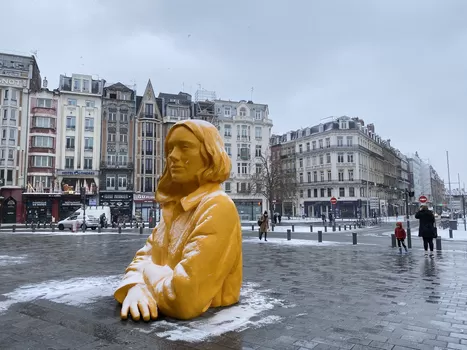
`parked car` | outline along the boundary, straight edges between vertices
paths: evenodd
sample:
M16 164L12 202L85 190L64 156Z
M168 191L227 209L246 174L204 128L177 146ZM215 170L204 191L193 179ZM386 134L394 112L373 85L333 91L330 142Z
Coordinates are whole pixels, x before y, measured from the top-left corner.
M58 229L63 231L66 227L67 228L71 230L75 221L77 224L76 228L77 227L81 229L83 228L83 216L81 215L76 215L74 214L67 218L58 222ZM90 228L95 231L99 225L99 219L93 216L87 215L86 214L84 225L85 225L85 229Z

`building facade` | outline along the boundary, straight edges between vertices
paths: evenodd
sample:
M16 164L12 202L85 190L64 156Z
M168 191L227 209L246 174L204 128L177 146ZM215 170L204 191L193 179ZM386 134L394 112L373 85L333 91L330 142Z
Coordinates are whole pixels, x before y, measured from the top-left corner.
M154 197L155 191L157 187L158 180L162 174L163 168L163 144L164 138L161 100L156 98L151 81L149 80L143 96L137 97L137 109L135 121L135 168L134 175L135 193L142 198ZM145 200L138 201L138 204L134 206L134 215L148 221L152 214L157 208L155 198L152 202Z
M101 146L102 124L101 120L102 110L102 97L105 81L93 79L91 75L74 74L70 77L61 75L59 88L60 96L59 116L57 126L59 135L57 145L61 152L57 155L56 176L59 185L63 193L78 197L80 187L85 187L87 205L97 205L98 201L99 175L101 156ZM64 204L61 208L60 219L74 209L72 205L66 207ZM78 207L78 202L74 199L68 202Z
M134 169L135 124L136 102L136 92L134 88L131 88L121 83L116 83L104 88L102 102L102 135L100 139L101 145L100 179L99 194L99 205L110 206L113 218L120 218L127 221L132 217L133 209Z
M27 159L29 94L41 90L41 80L39 68L34 56L25 56L0 53L0 114L1 118L0 133L1 137L0 146L0 189L1 220L6 223L21 222L24 218L24 207L22 201L23 188L26 187Z
M236 101L216 100L214 106L220 132L224 140L226 151L231 158L232 163L231 178L223 184L225 190L235 203L240 216L244 220L256 220L263 210L268 209L266 197L251 192L251 177L257 166L262 165L261 157L269 157L269 141L273 124L270 118L268 105L255 103L251 101Z

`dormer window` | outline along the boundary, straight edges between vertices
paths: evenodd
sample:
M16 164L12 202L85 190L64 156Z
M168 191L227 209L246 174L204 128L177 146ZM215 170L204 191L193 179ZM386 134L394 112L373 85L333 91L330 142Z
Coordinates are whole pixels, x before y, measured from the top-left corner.
M81 91L81 80L79 79L74 79L73 86L73 91Z
M340 129L348 129L348 122L343 120L341 120L340 123Z
M240 116L244 117L245 115L246 117L246 112L247 112L245 107L241 107L239 111Z

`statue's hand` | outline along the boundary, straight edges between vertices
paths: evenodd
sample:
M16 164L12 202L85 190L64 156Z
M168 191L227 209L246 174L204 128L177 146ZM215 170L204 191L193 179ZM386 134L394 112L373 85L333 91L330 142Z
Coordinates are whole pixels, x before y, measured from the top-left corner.
M129 289L127 295L122 304L121 313L121 319L127 319L129 311L133 320L138 321L142 315L144 321L154 320L157 319L158 313L157 308L157 304L155 300L147 288L144 284L138 284Z

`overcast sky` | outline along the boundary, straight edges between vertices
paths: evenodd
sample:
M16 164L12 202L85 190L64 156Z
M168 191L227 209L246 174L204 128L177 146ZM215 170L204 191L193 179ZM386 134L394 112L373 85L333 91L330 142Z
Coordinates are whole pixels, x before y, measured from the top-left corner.
M204 89L216 91L218 97L231 100L250 99L253 86L253 101L268 104L276 133L318 124L322 118L345 115L361 117L366 123L374 123L378 134L405 153L416 151L434 166L447 183L446 150L450 155L452 182L457 182L457 174L461 173L461 182L467 182L467 1L463 0L373 0L272 1L240 0L220 1L138 0L130 1L82 0L78 1L48 0L2 1L2 36L0 50L29 54L36 49L42 77L48 77L50 87L57 87L59 75L75 73L93 74L112 82L136 84L140 95L150 77L156 91L176 93L183 89L193 95L200 84Z

